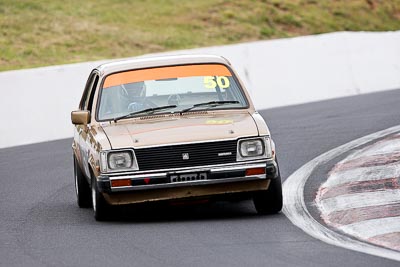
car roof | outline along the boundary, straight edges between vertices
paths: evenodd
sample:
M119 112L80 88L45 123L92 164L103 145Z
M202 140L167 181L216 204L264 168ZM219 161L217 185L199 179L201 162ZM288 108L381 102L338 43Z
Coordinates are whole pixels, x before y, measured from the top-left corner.
M155 67L172 66L176 65L197 64L205 64L210 63L217 64L230 65L230 62L221 56L211 55L173 55L169 56L158 56L137 58L111 62L99 65L96 69L101 73L101 76L107 75L111 73L119 72L128 70L148 68Z

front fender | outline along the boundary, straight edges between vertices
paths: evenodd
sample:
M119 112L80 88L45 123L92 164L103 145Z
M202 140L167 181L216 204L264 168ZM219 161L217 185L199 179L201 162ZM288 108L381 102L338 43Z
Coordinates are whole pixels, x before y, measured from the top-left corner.
M261 136L266 135L270 136L270 132L268 127L265 121L261 115L257 112L255 112L251 114L251 115L258 129L259 135Z

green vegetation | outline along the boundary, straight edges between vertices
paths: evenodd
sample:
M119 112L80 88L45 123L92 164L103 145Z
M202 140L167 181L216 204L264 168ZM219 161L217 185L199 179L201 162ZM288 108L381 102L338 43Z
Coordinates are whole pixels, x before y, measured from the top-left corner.
M55 0L0 0L0 70L5 70L113 58L134 56L147 53L258 40L339 31L383 31L400 29L400 0L233 0L203 0L199 1L183 0L70 0L63 1Z

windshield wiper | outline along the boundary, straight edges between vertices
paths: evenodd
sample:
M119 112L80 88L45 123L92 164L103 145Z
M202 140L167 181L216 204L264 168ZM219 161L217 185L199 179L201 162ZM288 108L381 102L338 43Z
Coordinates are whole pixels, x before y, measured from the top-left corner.
M176 105L165 105L167 106L163 106L152 108L148 108L140 111L134 112L118 117L114 118L113 121L116 122L121 119L127 118L138 114L147 113L152 113L158 110L168 109L172 108L176 108L178 106Z
M193 105L194 106L182 110L181 113L184 113L193 109L197 107L204 106L208 106L210 105L214 107L219 105L230 104L236 104L241 103L238 101L212 101L210 102L200 103Z

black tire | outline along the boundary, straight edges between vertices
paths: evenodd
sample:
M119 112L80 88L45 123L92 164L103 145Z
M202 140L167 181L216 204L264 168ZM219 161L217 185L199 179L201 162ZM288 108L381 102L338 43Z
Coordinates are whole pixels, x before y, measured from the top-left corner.
M92 203L91 198L91 194L89 185L77 161L74 155L74 178L75 190L77 199L77 203L80 208L86 208L90 207Z
M253 202L257 213L262 215L279 213L282 209L283 205L282 188L280 173L278 173L278 177L271 179L269 187L267 190L256 192L253 197Z
M98 221L104 221L108 219L109 211L109 205L106 201L103 196L98 190L97 185L96 178L92 175L91 185L92 199L92 203L94 215L94 218Z

